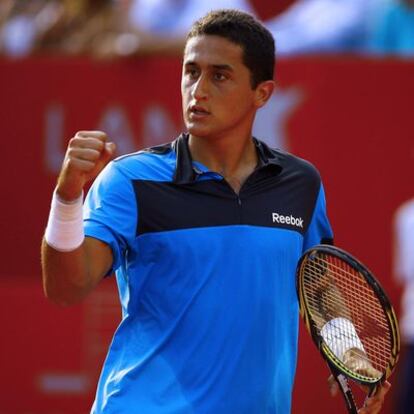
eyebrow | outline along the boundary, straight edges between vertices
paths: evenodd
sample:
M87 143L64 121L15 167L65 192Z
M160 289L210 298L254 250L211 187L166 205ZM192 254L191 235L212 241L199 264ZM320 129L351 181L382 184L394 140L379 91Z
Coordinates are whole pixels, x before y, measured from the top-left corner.
M219 70L223 70L232 71L234 70L232 66L228 64L214 64L210 65L207 65L214 69ZM192 61L185 61L184 64L184 66L199 66L196 62Z

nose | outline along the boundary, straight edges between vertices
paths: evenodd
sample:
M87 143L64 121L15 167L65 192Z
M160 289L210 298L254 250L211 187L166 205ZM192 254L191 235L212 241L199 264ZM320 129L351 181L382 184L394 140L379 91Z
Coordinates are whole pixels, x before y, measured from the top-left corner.
M192 97L197 101L202 100L207 98L208 94L208 81L205 76L201 75L193 85L192 88Z

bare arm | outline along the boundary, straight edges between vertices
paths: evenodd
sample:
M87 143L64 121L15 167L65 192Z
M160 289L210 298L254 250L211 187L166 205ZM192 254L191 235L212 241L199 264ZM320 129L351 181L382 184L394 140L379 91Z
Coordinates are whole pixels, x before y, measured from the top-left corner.
M43 287L46 296L54 302L60 305L69 305L77 302L84 298L97 284L108 271L112 263L112 253L108 245L92 238L87 237L82 245L76 250L69 252L61 252L56 250L47 244L43 238L41 251L42 261Z
M112 253L110 247L101 241L87 237L79 247L74 250L62 252L52 247L43 239L42 243L41 254L43 285L46 296L53 301L62 305L68 305L79 301L89 293L109 270L112 264ZM70 140L56 188L56 192L62 201L70 202L80 197L86 183L92 180L97 176L112 157L115 148L113 143L108 143L106 134L98 131L86 131L78 133Z

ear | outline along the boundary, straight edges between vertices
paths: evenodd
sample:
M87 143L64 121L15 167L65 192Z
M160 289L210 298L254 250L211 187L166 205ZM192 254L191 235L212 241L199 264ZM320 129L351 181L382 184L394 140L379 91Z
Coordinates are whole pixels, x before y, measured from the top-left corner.
M263 106L269 100L273 93L275 89L275 81L271 80L261 82L256 88L255 91L255 103L257 108L259 108Z

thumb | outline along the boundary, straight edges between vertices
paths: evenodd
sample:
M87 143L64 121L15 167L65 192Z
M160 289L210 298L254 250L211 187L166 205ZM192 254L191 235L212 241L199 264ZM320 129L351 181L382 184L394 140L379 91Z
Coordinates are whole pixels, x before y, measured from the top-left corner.
M111 159L114 155L116 150L116 144L113 142L109 142L105 143L105 152L109 154L109 155Z
M101 162L105 165L114 157L116 149L116 146L114 142L106 142L105 145L104 151L102 153L101 158Z

